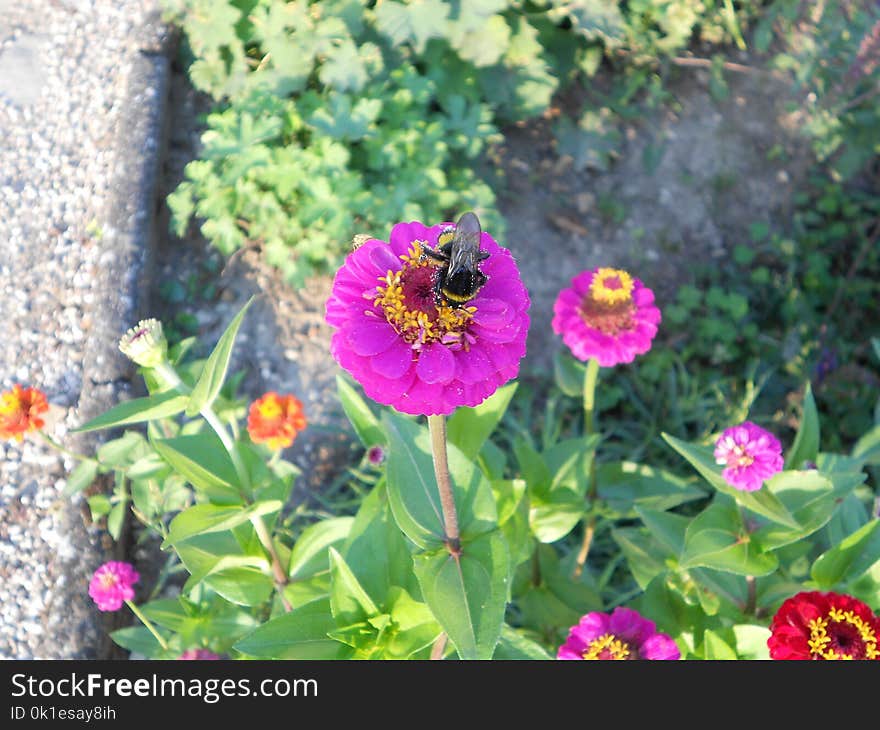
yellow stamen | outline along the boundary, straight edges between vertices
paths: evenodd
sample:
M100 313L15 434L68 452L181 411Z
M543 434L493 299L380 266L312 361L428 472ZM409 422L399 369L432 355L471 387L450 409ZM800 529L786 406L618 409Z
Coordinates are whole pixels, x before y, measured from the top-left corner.
M870 625L852 611L844 611L840 609L830 608L827 618L815 619L809 622L810 634L808 644L811 654L816 657L827 660L853 660L853 655L842 653L830 648L831 638L828 634L829 619L837 623L846 623L855 627L864 646L865 659L877 659L880 655L877 645L877 637Z
M607 653L614 660L624 660L629 658L630 654L630 650L627 644L616 637L612 634L604 634L591 642L582 656L584 660L598 660L603 653Z
M594 301L612 305L630 301L634 287L631 275L624 270L602 267L594 275L590 287L590 292Z
M373 305L381 307L387 320L406 341L417 348L429 343L440 341L454 346L458 344L467 349L468 343L462 334L476 311L475 306L454 308L445 304L437 305L432 301L425 309L409 308L405 288L406 276L419 269L432 267L429 261L421 259L423 242L417 240L413 242L408 252L400 256L404 266L398 271L388 271L380 279Z

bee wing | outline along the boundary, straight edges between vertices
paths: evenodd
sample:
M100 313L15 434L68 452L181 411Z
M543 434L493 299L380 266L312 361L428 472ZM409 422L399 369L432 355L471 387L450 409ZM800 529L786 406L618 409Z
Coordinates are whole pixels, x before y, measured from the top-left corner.
M451 244L450 264L449 269L451 274L463 269L473 269L476 265L477 261L483 258L480 251L481 225L475 213L469 211L463 214L456 225L453 240Z

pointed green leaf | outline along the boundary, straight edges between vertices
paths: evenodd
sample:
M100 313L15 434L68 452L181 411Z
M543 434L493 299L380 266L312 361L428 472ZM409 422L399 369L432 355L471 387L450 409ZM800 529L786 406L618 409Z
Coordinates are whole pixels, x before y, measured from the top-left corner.
M775 523L766 524L754 532L753 538L766 550L776 549L807 537L825 525L831 518L839 501L858 483L845 478L845 472L838 475L841 485L840 489L836 488L831 479L814 470L780 472L767 481L766 488L776 496L798 523L799 528L791 528Z
M585 501L583 496L569 489L557 489L548 493L530 496L529 503L529 525L533 535L542 543L553 543L570 533L585 514Z
M133 399L114 406L107 411L77 428L71 430L75 433L92 431L175 416L185 410L189 397L173 391L168 391L149 396Z
M231 458L219 438L211 431L204 432L153 441L153 446L163 459L197 490L202 491L215 503L240 504L242 499L238 477Z
M656 576L668 572L668 567L662 558L663 551L660 545L651 536L643 534L638 528L618 528L612 530L612 536L626 559L633 577L641 588L645 589Z
M769 650L767 641L771 634L770 629L763 625L737 624L732 627L736 642L736 652L739 659L754 660L769 660Z
M234 567L212 573L205 577L204 583L224 598L232 603L243 606L261 606L269 599L274 589L274 583L272 577L256 567Z
M485 442L494 430L506 411L517 387L517 382L512 382L503 386L476 407L458 407L447 422L447 438L449 443L456 445L467 458L475 460Z
M875 518L844 539L841 543L831 548L817 558L811 569L811 577L818 585L820 589L825 590L859 577L880 560L880 519Z
M145 626L132 626L112 631L110 634L111 639L118 645L127 650L142 655L148 659L158 657L163 653L161 646L151 632Z
M871 429L859 438L853 447L851 455L865 464L872 465L880 465L880 423Z
M702 475L706 480L720 492L732 497L743 507L779 523L795 529L800 528L797 522L775 495L765 488L752 492L738 490L727 483L721 475L721 467L715 464L712 447L692 444L680 440L663 432L662 437Z
M703 644L704 652L704 659L709 660L734 660L738 659L736 652L714 631L707 628L704 632Z
M804 395L802 419L792 447L787 456L785 463L785 469L803 469L806 461L815 463L819 450L820 432L818 412L809 382L807 382Z
M328 548L340 545L345 541L351 528L354 518L347 516L325 519L305 528L297 539L291 552L289 564L289 577L295 580L302 580L329 569Z
M547 650L535 641L529 638L520 631L504 624L499 641L493 659L498 660L554 660Z
M330 547L328 551L330 556L331 586L330 598L331 602L331 610L337 623L344 626L368 619L379 614L379 610L368 594L363 588L343 558L334 548Z
M415 570L426 602L454 645L461 659L491 659L501 632L509 591L509 561L506 543L499 531L492 531L464 544L460 556L455 558L442 548L415 554L413 558Z
M427 429L404 417L384 411L383 423L389 438L389 449L386 478L389 503L398 526L417 546L424 548L437 547L443 543L445 534L439 492L434 475L430 436ZM462 538L478 535L493 529L497 523L495 504L490 486L480 470L453 445L447 444L448 463L460 531Z
M170 523L168 535L161 545L163 549L198 535L229 530L254 518L279 511L283 505L280 501L267 501L252 504L246 507L226 507L210 504L197 504L178 514Z
M728 504L714 503L694 518L686 532L685 543L680 562L682 568L703 567L745 575L763 576L773 572L778 566L778 559L771 553L762 553L754 541L749 538L742 524L740 516L735 507Z
M214 402L222 387L226 377L234 341L243 319L244 315L254 299L253 295L234 318L221 337L205 364L193 390L185 412L187 416L191 417L199 413L203 408L208 407Z
M568 352L559 348L554 355L554 376L557 385L566 396L580 398L583 394L586 366L572 357Z
M344 411L362 444L367 448L377 445L382 445L386 443L387 439L378 420L368 405L353 386L348 382L344 376L337 374L336 379L338 396Z
M307 604L270 620L234 645L235 649L251 657L262 659L316 660L343 659L349 651L344 645L330 638L327 634L337 628L331 613L329 598Z
M692 518L687 517L677 514L636 507L637 513L653 536L673 555L677 558L684 548L686 531L691 522Z
M97 476L99 464L95 459L85 459L77 465L68 477L66 485L62 493L62 497L70 497L82 491L90 486Z
M612 509L626 514L631 512L634 505L658 511L665 511L687 502L706 497L707 491L694 484L692 480L686 480L668 471L643 464L627 461L601 463L597 467L598 494Z

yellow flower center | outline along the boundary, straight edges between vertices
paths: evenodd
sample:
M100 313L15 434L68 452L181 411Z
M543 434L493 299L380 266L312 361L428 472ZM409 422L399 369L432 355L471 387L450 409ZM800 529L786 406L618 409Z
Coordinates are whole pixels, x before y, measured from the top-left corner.
M373 305L381 307L387 320L407 343L417 350L427 344L439 341L453 349L469 349L469 342L465 331L476 310L474 306L452 308L445 304L437 305L434 296L434 286L437 267L426 260L421 260L423 242L418 240L413 242L408 252L400 256L404 264L399 271L389 271L380 279Z
M634 287L632 277L626 271L604 267L596 271L590 286L590 292L595 303L615 305L630 301Z
M754 457L747 452L744 446L737 444L731 448L730 456L727 461L727 466L740 467L745 467L751 465L754 461Z
M591 642L581 657L585 660L625 660L630 658L630 650L628 645L612 634L604 634Z
M116 586L118 581L116 576L110 572L106 572L100 576L100 580L101 586L106 589L112 588Z
M258 409L261 416L266 419L272 419L279 418L282 414L282 410L280 402L275 398L268 398L259 404Z
M877 638L871 626L853 612L833 608L828 611L828 617L811 620L809 624L810 636L808 643L811 654L815 659L834 660L851 660L855 658L853 650L863 647L865 659L877 659L880 655L877 645ZM834 625L830 634L829 626L833 621ZM850 649L850 652L841 650Z

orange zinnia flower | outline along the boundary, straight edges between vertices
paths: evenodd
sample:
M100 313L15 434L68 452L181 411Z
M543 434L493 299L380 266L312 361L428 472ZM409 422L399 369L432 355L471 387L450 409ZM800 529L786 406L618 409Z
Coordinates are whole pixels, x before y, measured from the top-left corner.
M42 428L45 424L40 414L48 411L49 407L45 394L41 391L32 387L24 388L15 383L12 390L3 392L0 396L0 438L6 439L13 438L21 442L25 433Z
M268 392L260 398L252 403L249 410L247 429L252 440L256 443L265 443L274 450L290 446L298 433L306 427L307 423L300 400L291 395L280 395L275 392Z

